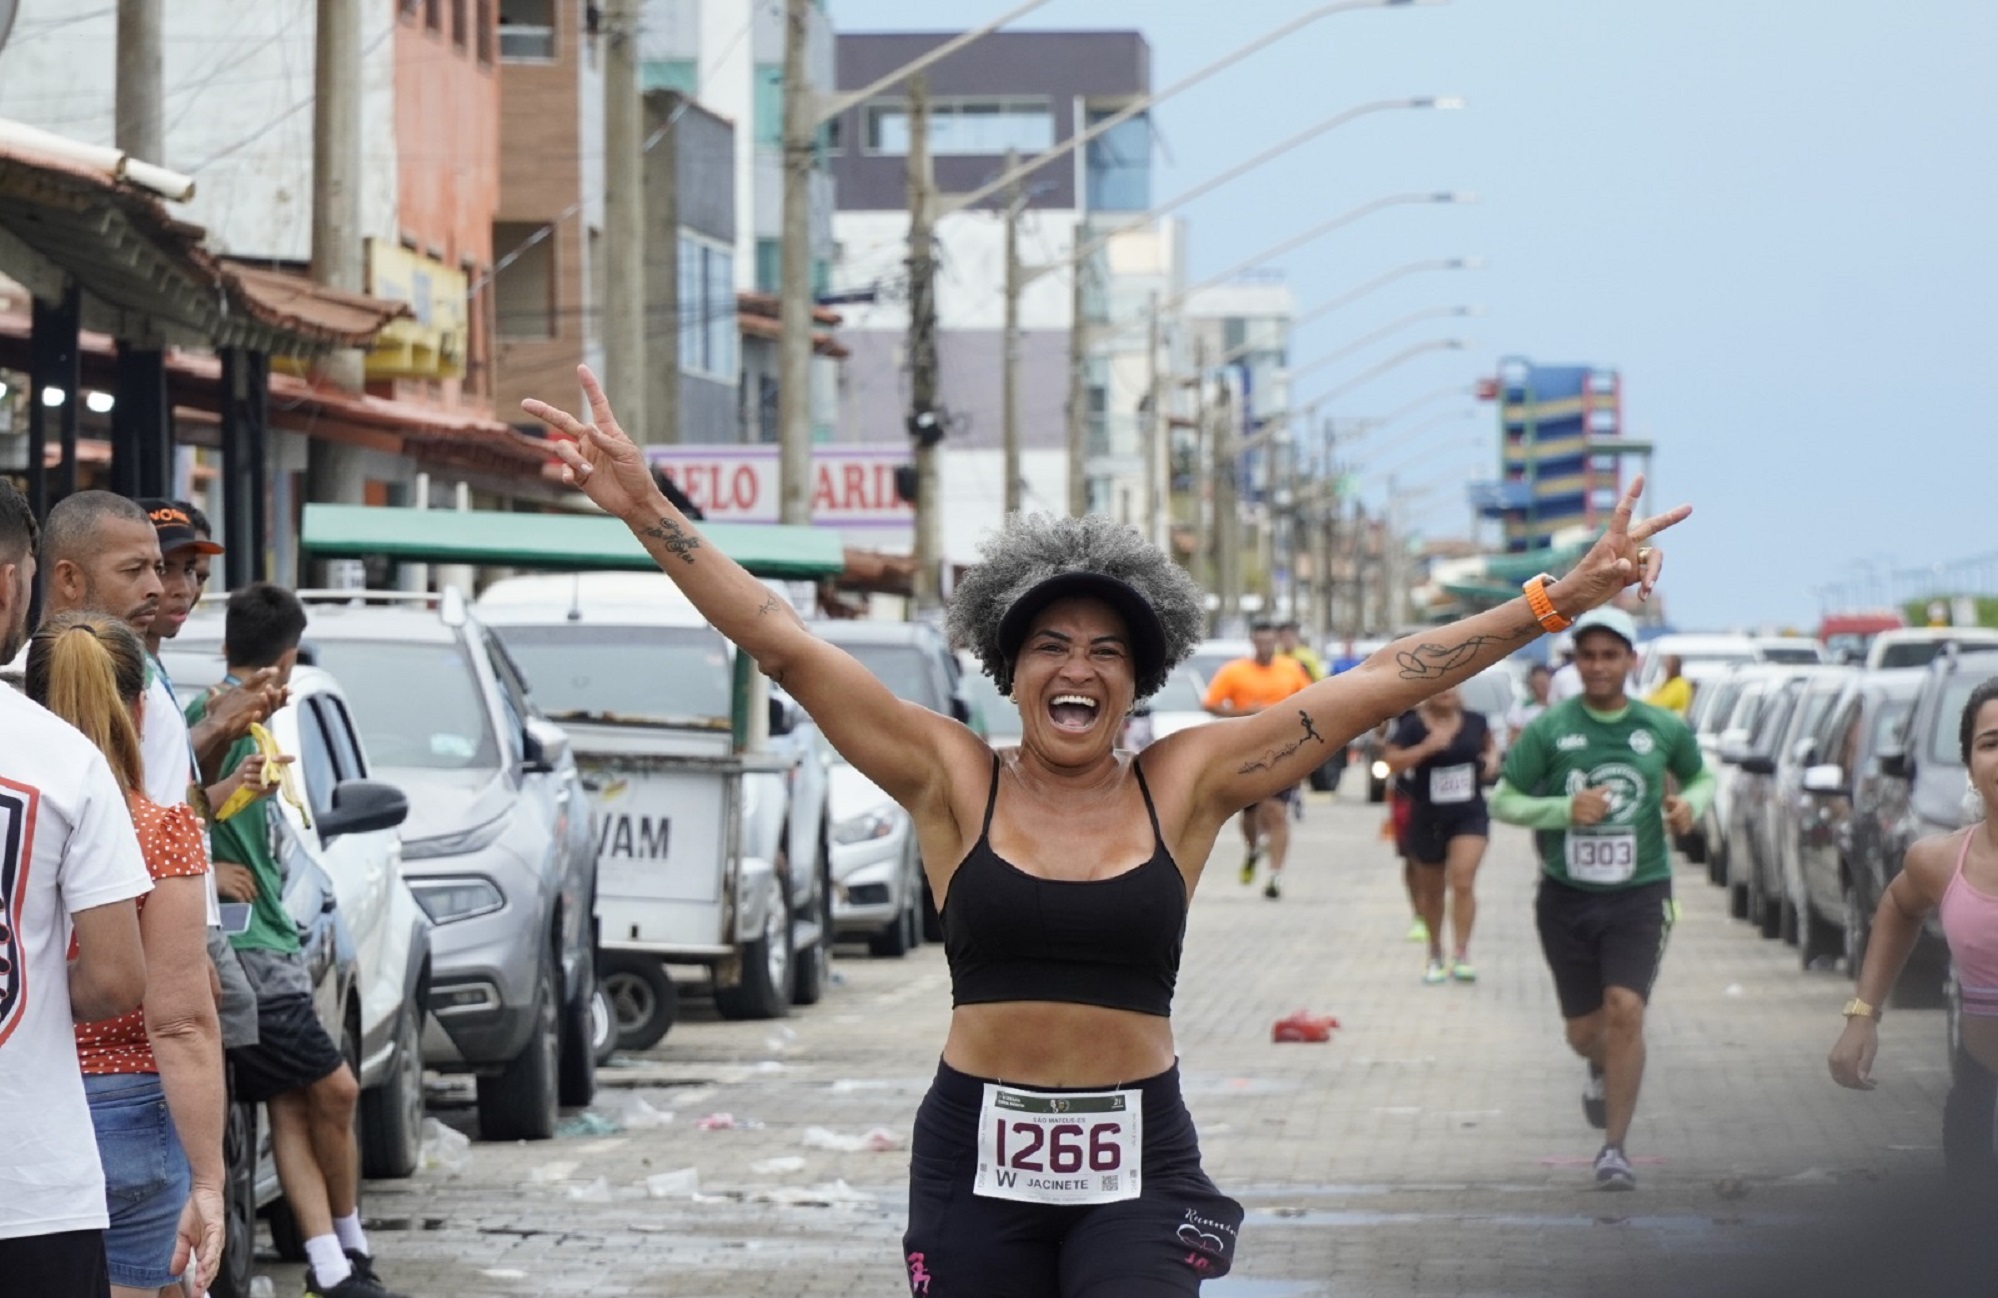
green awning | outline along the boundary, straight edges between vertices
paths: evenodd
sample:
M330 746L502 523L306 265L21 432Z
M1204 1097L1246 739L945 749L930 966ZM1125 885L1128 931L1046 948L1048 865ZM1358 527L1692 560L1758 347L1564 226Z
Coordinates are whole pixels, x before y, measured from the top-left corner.
M1558 575L1564 574L1578 562L1593 544L1593 540L1552 548L1535 549L1523 552L1489 554L1484 557L1484 576L1495 582L1512 585L1512 595L1517 595L1519 584L1544 571Z
M306 553L320 558L381 556L404 561L552 570L652 570L657 564L621 521L604 515L436 510L310 503L304 507L300 544ZM728 523L698 523L703 540L759 577L812 578L839 575L845 568L843 545L837 531L797 525Z

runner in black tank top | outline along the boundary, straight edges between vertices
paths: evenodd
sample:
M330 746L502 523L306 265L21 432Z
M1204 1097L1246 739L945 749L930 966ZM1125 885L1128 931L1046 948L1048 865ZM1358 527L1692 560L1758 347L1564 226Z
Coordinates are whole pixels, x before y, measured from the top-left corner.
M1150 745L1141 768L1114 744L1131 707L1156 691L1205 634L1204 596L1179 565L1135 530L1102 517L1012 516L953 595L948 628L1021 708L1022 742L999 759L963 724L898 699L851 656L818 638L765 586L715 549L658 490L639 448L623 434L592 375L580 371L594 425L532 400L524 408L573 440L551 440L569 481L626 523L698 611L800 702L842 756L912 814L931 888L945 910L956 1002L936 1082L917 1116L905 1272L911 1292L927 1298L1162 1298L1189 1295L1231 1265L1241 1210L1206 1181L1180 1093L1169 1006L1187 904L1222 826L1239 811L1299 782L1337 745L1505 655L1560 619L1655 577L1662 557L1637 545L1684 511L1632 524L1635 485L1600 541L1566 577L1502 608L1407 639L1255 716L1189 728Z
M1472 983L1477 976L1467 954L1476 913L1475 878L1489 839L1489 820L1482 788L1496 777L1496 750L1486 717L1464 709L1459 690L1448 688L1403 715L1392 730L1383 758L1397 774L1410 807L1406 839L1416 906L1427 932L1429 951L1423 982L1433 985L1449 980ZM1444 960L1443 931L1446 891L1449 903L1452 943L1450 961Z

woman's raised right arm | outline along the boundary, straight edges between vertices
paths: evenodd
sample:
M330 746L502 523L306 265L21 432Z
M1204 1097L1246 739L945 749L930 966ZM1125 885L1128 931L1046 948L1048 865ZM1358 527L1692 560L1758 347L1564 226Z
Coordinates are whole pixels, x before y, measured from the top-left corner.
M572 440L552 443L564 464L565 479L629 526L659 565L710 623L801 704L837 751L898 803L919 815L947 799L948 755L979 740L960 723L899 699L849 654L812 634L786 600L706 541L692 523L660 493L644 454L621 429L600 385L586 366L577 371L591 409L592 424L539 400L523 401L523 409Z

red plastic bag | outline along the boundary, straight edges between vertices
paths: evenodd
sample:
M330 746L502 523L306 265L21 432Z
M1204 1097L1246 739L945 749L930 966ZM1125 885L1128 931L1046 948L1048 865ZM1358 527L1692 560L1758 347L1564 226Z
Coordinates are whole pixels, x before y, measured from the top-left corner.
M1308 1011L1300 1009L1289 1016L1276 1022L1272 1030L1272 1042L1330 1042L1332 1032L1340 1026L1338 1020L1331 1016L1313 1016Z

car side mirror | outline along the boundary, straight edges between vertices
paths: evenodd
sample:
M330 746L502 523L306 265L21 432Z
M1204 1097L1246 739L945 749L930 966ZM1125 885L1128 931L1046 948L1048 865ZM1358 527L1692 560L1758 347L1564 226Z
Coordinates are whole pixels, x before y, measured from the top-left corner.
M1898 748L1891 748L1880 751L1878 758L1879 767L1883 775L1893 779L1904 780L1912 778L1912 764L1906 751Z
M1802 778L1802 788L1809 793L1832 796L1842 796L1846 794L1843 769L1835 764L1810 765L1804 772Z
M1792 759L1796 764L1807 767L1816 766L1815 740L1809 737L1802 737L1794 744L1792 750Z
M1768 776L1775 774L1775 762L1773 758L1762 754L1746 753L1736 763L1742 771L1755 775Z
M1720 760L1728 764L1739 765L1748 754L1745 740L1734 732L1730 732L1722 737L1718 750Z
M530 718L524 725L522 748L524 770L529 773L548 773L556 769L569 755L570 743L567 733L558 726L539 718Z
M774 738L792 734L798 727L801 709L795 703L773 696L768 699L768 734Z
M340 782L332 791L331 806L317 817L317 828L323 844L343 834L371 832L395 828L403 824L408 812L408 798L398 786L379 781L358 779Z

